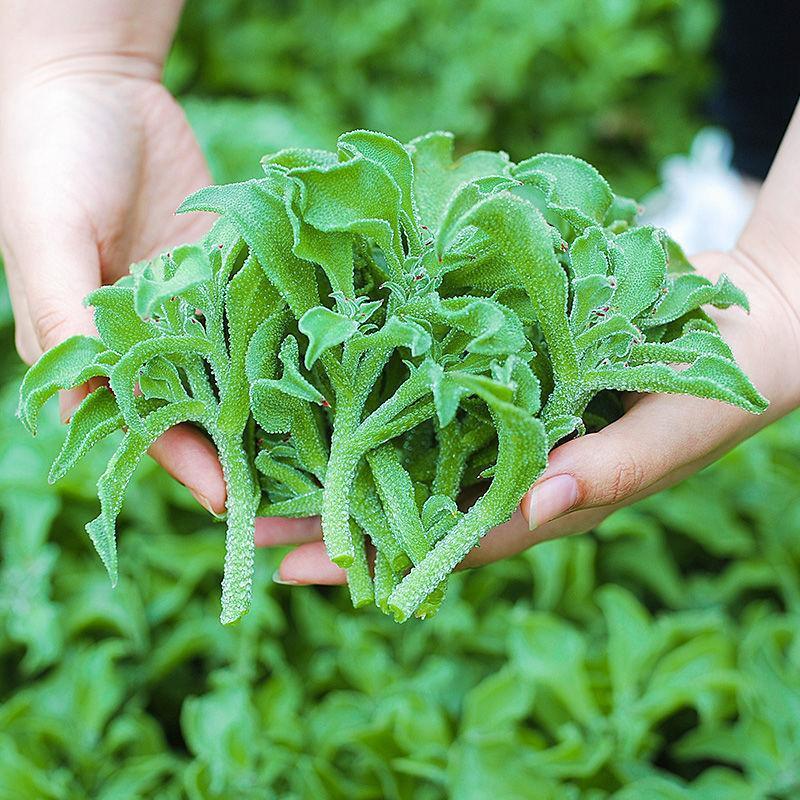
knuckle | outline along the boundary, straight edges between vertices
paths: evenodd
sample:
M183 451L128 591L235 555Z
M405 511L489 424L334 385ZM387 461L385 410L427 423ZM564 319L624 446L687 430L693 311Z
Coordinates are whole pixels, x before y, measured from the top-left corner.
M606 500L610 504L616 504L628 498L637 492L644 484L644 471L642 466L634 456L628 451L623 451L617 456L609 477Z
M42 349L47 350L64 340L69 334L69 319L65 310L52 303L44 303L32 316L32 321L35 333Z

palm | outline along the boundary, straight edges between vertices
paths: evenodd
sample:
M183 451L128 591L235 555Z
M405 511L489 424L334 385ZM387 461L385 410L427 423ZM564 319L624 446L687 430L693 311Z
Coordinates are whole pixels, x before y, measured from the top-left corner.
M16 190L40 202L47 196L52 204L51 221L78 231L90 231L97 249L102 282L112 282L125 273L131 263L188 240L196 239L210 224L198 215L175 217L174 210L188 193L211 181L204 158L180 107L160 84L133 78L118 78L109 86L109 78L70 77L38 88L17 133L28 145L16 148L21 157L36 162L23 166L17 173L25 176L25 185ZM42 129L40 119L58 119L56 129Z

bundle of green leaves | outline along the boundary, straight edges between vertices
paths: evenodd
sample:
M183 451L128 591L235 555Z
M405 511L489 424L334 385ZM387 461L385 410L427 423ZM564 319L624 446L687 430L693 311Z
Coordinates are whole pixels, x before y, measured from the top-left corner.
M102 513L86 527L113 580L117 573L115 524L126 485L143 453L167 428L187 420L204 429L217 447L227 486L227 548L222 589L222 621L233 622L248 610L252 590L255 516L319 516L331 561L347 569L353 605L376 604L399 621L431 615L443 600L446 578L486 532L510 517L524 492L545 469L548 451L560 440L605 425L620 413L619 391L678 392L726 401L758 414L767 404L742 372L702 305L747 307L744 295L723 276L716 284L693 272L677 245L661 230L636 225L637 205L614 194L595 168L572 156L541 154L514 165L504 153L476 152L453 162L451 134L431 133L404 146L385 134L357 130L339 137L337 152L290 149L263 158L264 178L199 190L179 210L215 212L221 216L206 238L133 266L129 277L90 294L99 338L75 336L43 355L22 381L19 415L32 432L47 397L98 376L109 379L79 406L49 477L56 481L98 441L121 427L126 433L98 485Z

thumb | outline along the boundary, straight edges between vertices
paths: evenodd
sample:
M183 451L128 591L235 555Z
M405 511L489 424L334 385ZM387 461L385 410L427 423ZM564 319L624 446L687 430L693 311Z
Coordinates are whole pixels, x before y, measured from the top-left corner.
M616 507L628 504L677 482L711 461L725 450L747 413L715 401L683 396L647 395L636 402L622 418L602 430L568 442L552 452L547 469L521 501L521 511L532 531L571 512L587 509L602 509L609 513ZM583 515L587 520L596 521L596 515ZM574 514L575 523L579 522L580 514Z
M13 289L18 348L22 357L27 361L35 360L43 353L71 336L79 334L96 335L92 311L84 305L84 298L100 285L100 267L97 246L91 232L70 229L55 233L51 230L32 244L31 236L16 240L9 247L9 273ZM62 418L67 419L86 394L86 387L79 387L61 393L60 399Z

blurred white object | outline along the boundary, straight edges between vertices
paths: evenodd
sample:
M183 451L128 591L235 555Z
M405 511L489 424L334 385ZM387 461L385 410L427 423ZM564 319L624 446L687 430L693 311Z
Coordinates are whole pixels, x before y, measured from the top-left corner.
M664 227L688 254L714 249L728 249L734 245L752 210L757 192L753 182L744 180L731 166L732 144L730 137L720 129L708 128L699 132L692 143L689 155L675 155L665 160L660 170L663 185L644 198L643 223Z

